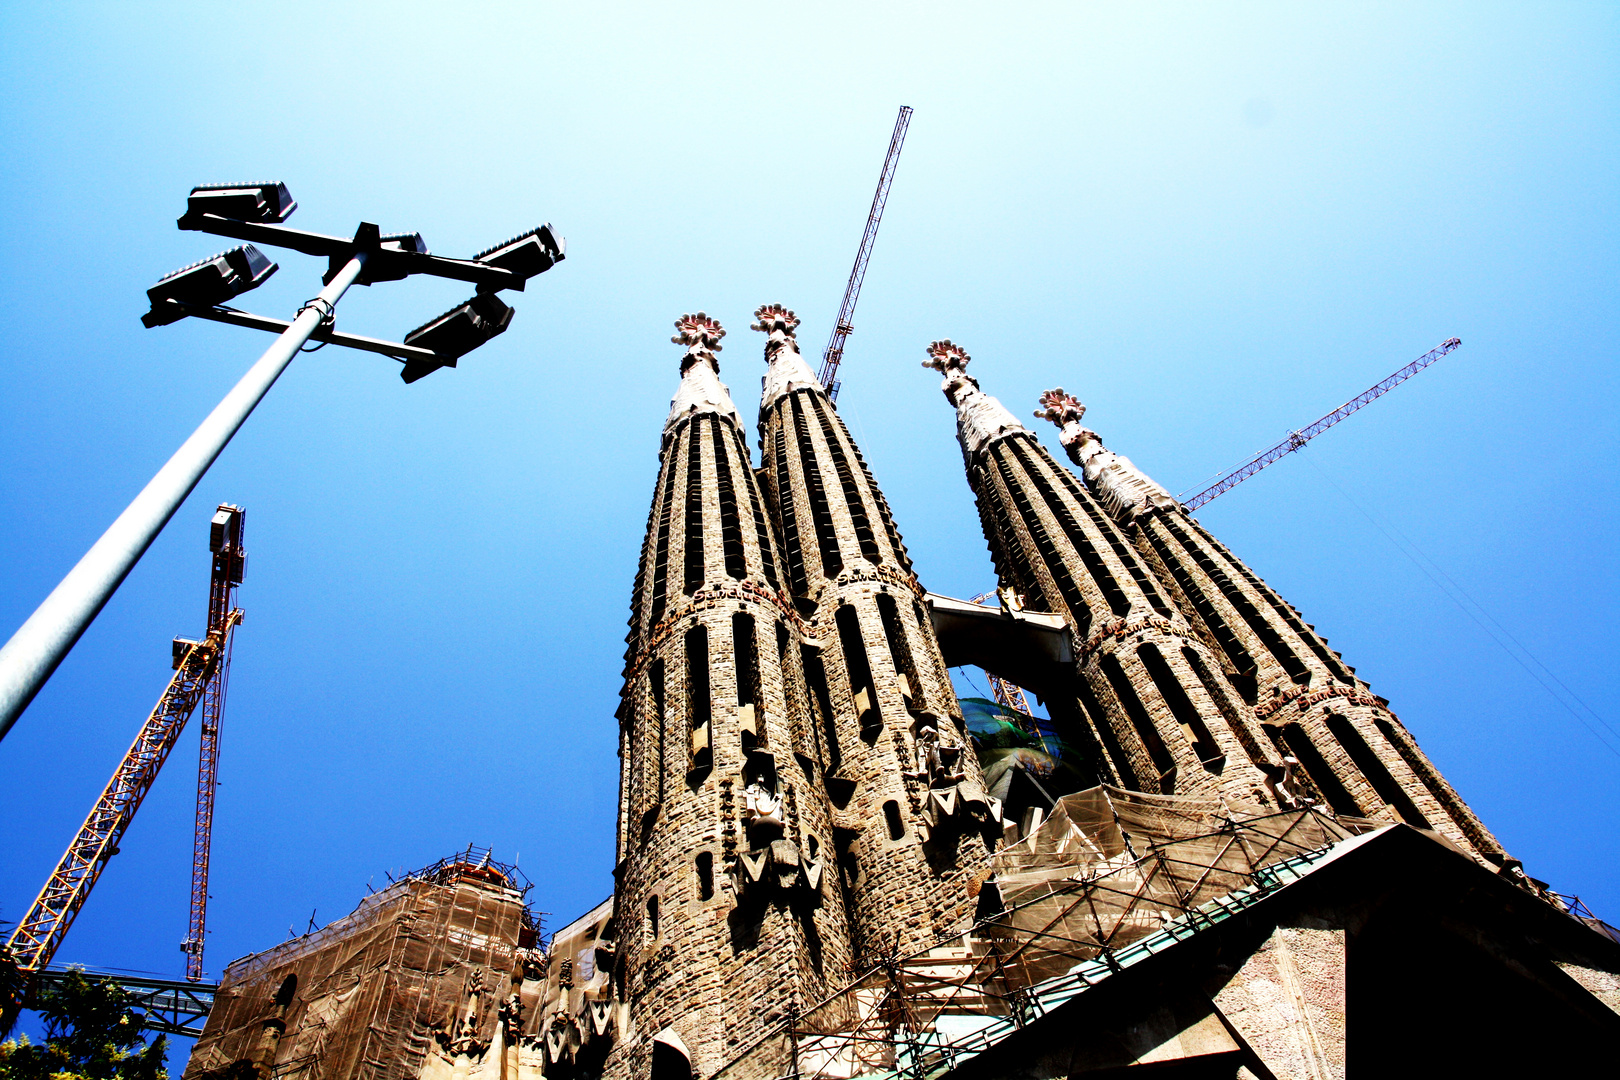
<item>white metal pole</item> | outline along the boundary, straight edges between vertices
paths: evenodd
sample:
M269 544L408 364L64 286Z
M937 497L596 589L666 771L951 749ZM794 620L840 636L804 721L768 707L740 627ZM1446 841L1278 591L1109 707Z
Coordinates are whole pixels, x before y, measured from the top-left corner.
M363 270L366 254L357 252L249 370L4 646L0 648L0 737L2 739L274 383Z

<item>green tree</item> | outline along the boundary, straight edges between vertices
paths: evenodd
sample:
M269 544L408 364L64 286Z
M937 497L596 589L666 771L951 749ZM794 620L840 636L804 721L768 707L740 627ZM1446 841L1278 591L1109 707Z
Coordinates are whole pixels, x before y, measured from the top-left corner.
M85 977L80 971L72 971L57 986L40 991L33 1005L45 1021L46 1042L35 1047L25 1037L0 1044L0 1080L166 1080L166 1037L161 1035L147 1044L142 1033L142 1015L135 1009L135 997L113 982Z

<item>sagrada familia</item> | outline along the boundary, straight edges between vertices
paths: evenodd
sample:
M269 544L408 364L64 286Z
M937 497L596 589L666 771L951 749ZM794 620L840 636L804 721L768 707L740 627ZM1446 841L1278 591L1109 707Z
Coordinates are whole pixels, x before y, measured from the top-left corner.
M886 498L796 341L793 312L772 304L755 312L767 364L758 416L759 463L719 368L723 327L702 312L676 322L682 355L634 586L618 728L621 771L614 895L549 937L537 933L521 873L473 849L401 879L328 928L232 963L184 1079L327 1080L846 1080L850 1078L1295 1077L1539 1074L1609 1067L1620 1036L1620 934L1525 873L1425 755L1390 707L1295 609L1149 477L1083 425L1084 406L1060 389L1042 395L1036 416L1055 424L1065 462L969 374L969 354L948 339L926 347L955 416L965 469L1000 583L995 607L930 594L916 576ZM1039 696L1050 720L957 698L948 668L972 663Z

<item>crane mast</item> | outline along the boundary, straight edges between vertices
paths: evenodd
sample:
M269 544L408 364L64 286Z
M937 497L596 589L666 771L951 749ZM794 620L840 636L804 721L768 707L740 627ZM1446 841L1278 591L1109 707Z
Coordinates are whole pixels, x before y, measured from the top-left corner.
M241 611L234 607L234 591L244 577L246 555L243 545L245 515L240 508L222 505L211 522L209 547L213 553L208 622L210 640L218 636L222 641L220 658L206 684L201 705L201 725L191 893L187 938L180 945L187 958L187 979L192 982L202 981L212 826L219 762L219 739L230 669L233 625L241 620Z
M1240 467L1183 502L1188 512L1197 509L1288 454L1301 448L1312 438L1331 427L1459 347L1461 339L1451 338L1343 405L1309 425L1290 434L1286 439L1262 452Z
M899 111L870 211L868 219L832 334L824 352L819 379L829 398L835 402L840 386L837 376L847 337L853 330L852 319L902 147L913 110L903 105Z
M211 522L211 547L214 552L208 632L204 640L174 639L172 678L34 903L17 924L5 945L11 961L28 977L47 967L109 860L117 854L124 835L193 712L203 702L205 711L196 844L203 903L198 903L198 877L194 874L191 931L186 944L189 979L201 980L202 920L206 899L207 846L218 757L218 735L233 630L243 615L232 603L246 561L241 544L243 510L222 504Z

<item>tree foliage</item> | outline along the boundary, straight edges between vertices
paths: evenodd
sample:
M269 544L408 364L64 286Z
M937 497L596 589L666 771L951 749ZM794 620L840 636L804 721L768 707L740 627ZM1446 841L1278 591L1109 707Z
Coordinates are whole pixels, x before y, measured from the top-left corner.
M25 1037L0 1044L0 1080L166 1080L166 1037L160 1035L147 1044L142 1033L142 1017L135 1007L136 998L114 982L90 978L75 970L57 985L40 991L32 1006L44 1018L46 1042L33 1046Z

